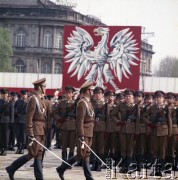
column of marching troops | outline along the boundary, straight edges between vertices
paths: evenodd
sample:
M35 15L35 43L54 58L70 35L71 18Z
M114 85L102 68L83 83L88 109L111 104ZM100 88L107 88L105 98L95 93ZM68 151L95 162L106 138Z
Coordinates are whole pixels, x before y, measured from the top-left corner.
M145 94L141 91L135 91L127 89L124 92L116 94L113 90L105 91L100 87L95 87L93 93L91 100L92 106L94 113L94 124L92 142L91 148L103 162L107 163L107 159L112 159L114 163L120 167L120 173L126 173L131 170L135 169L134 165L136 164L136 169L140 171L144 163L150 166L154 164L160 170L164 170L166 163L170 163L176 171L178 158L177 139L178 130L177 126L178 122L178 106L176 96L173 92L165 93L162 91L157 91L154 93L147 93ZM45 99L47 110L48 132L46 145L50 150L53 131L54 126L58 140L60 134L60 146L58 141L55 147L61 146L62 150L62 159L66 161L74 156L76 141L76 108L78 103L82 97L83 91L75 98L76 90L71 86L67 86L65 89L65 93L57 99L50 95ZM29 97L29 93L25 90L21 90L19 95L13 92L9 93L7 89L1 89L0 94L0 150L1 148L0 156L5 156L8 150L14 150L15 141L17 146L16 154L23 154L26 143L26 114ZM90 158L90 163L91 171L99 171L103 168L102 163L92 152ZM162 175L161 172L156 170L157 171L151 173L151 175ZM90 123L85 123L85 129L90 128ZM78 161L75 166L79 166L83 161Z

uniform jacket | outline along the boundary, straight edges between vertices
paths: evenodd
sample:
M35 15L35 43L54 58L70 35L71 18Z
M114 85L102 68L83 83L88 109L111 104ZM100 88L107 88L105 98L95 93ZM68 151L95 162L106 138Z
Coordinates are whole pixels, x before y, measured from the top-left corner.
M94 109L95 115L94 131L98 132L99 131L105 131L106 129L106 103L105 105L104 101L98 101L100 102L94 101L92 103Z
M78 101L77 107L76 110L76 122L77 136L79 137L83 136L88 137L93 137L94 120L94 110L92 105L89 99L85 97L82 97L82 99Z
M56 109L54 109L53 114L57 114L57 116L55 116L55 120L56 118L59 123L59 126L61 130L76 130L76 117L75 106L75 102L74 100L70 101L69 101L65 99L63 100L61 100L58 105Z
M22 99L20 99L16 101L14 106L15 116L14 116L16 124L17 123L26 123L26 114L28 99L24 100Z
M166 109L167 108L170 110L170 114L172 122L172 135L174 135L178 134L178 119L177 115L178 111L178 107L177 107L173 104L169 104L171 105L167 105Z
M171 116L170 109L169 109L164 106L152 105L143 115L143 119L146 124L151 127L152 131L152 134L158 136L164 136L168 135L171 136L172 132L172 121Z
M125 103L127 102L123 102L116 106L112 112L111 115L114 121L118 123L117 124L118 131L123 133L130 134L139 134L140 113L137 104L132 103L130 104Z
M0 123L13 123L14 121L14 106L12 102L7 100L1 99L0 100Z
M27 107L26 122L26 126L27 134L28 136L39 135L45 135L46 131L46 119L45 121L46 115L46 107L44 99L40 98L38 94L35 91L34 93L30 98ZM39 102L39 106L37 105L37 102L35 98L37 98L38 102ZM37 108L39 107L39 109Z
M116 108L116 104L112 103L114 104L107 103L106 106L106 114L107 112L106 117L106 132L113 133L111 132L116 132L117 122L114 118L113 120L112 113L115 108Z

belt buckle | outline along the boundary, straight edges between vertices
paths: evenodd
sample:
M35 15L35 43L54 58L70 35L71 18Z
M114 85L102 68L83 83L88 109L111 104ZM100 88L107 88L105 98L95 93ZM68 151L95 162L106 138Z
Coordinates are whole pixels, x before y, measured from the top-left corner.
M130 123L132 121L130 119L126 119L128 120L126 121Z
M94 119L97 121L99 121L99 118Z

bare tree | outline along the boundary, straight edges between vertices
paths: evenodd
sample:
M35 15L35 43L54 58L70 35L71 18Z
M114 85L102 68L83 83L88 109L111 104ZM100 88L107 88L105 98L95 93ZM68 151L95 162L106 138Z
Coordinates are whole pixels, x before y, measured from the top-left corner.
M163 59L161 61L159 65L159 67L156 71L155 69L155 76L162 77L178 77L178 58L174 57L166 56L168 57L166 57Z

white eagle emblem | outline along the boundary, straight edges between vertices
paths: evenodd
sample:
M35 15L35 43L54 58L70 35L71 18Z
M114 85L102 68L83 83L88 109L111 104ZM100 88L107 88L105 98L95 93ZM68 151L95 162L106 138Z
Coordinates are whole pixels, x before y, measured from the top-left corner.
M117 78L121 83L123 74L128 79L128 74L132 75L131 69L131 65L138 65L133 61L138 60L135 54L138 53L139 48L137 47L137 43L132 33L133 32L129 32L129 28L124 29L116 33L113 37L110 42L110 46L113 51L109 52L108 44L109 32L109 27L99 27L94 29L94 35L101 36L101 40L98 45L94 47L94 51L90 49L94 46L94 42L91 36L87 31L80 27L76 27L72 32L68 38L67 45L65 45L66 50L68 54L64 57L66 63L71 63L68 69L68 73L72 73L71 77L77 75L77 80L80 80L84 75L86 82L91 81L96 83L96 87L101 87L105 89L108 88L103 84L109 83L113 86L116 91L119 91L119 89L112 79Z

